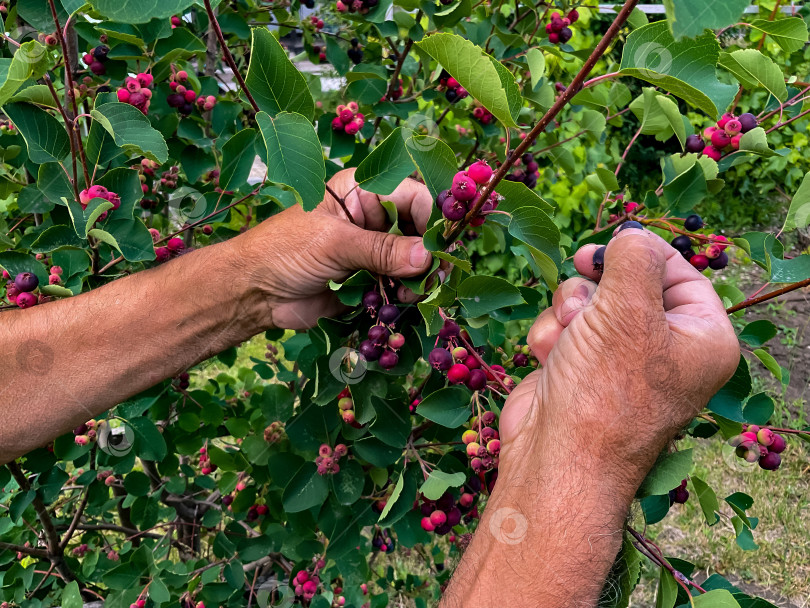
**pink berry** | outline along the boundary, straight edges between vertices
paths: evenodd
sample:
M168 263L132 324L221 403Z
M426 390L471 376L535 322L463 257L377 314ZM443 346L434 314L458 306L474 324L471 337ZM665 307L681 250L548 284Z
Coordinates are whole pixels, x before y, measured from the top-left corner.
M703 154L716 161L720 160L722 156L722 152L718 149L713 146L708 146L703 150Z
M29 308L37 304L37 297L29 292L23 292L18 294L16 298L16 303L18 307L24 309Z
M170 250L166 247L155 247L156 262L162 262L166 261L170 258L171 254Z
M466 445L477 441L478 437L478 433L475 430L469 429L462 434L462 442Z
M769 451L772 453L781 454L787 448L786 442L783 436L775 432L772 443L769 447Z
M168 249L173 252L177 252L183 250L185 247L185 243L180 237L174 237L168 240L167 245Z
M479 160L471 165L468 171L469 177L478 184L482 185L487 183L490 179L493 173L492 169L484 160Z
M451 77L447 79L447 86L450 88L457 88L459 85L458 81L455 78Z
M716 148L721 150L725 148L731 144L731 139L725 131L717 130L712 134L711 139L712 145Z
M451 188L451 193L455 199L462 202L466 202L472 200L477 195L477 187L475 181L468 175L463 172L459 172L453 179L453 184Z
M130 93L127 89L123 88L117 90L117 96L119 101L124 103L128 103L130 99Z
M196 94L193 90L189 89L184 94L185 101L190 103L194 102L196 98Z
M728 121L725 125L724 130L726 134L730 137L732 137L740 133L742 129L742 125L739 120L733 119Z
M421 523L421 527L426 531L430 532L434 530L435 528L434 524L432 522L430 517L423 517L420 523Z
M472 442L468 443L465 449L467 455L472 457L477 455L481 446L476 440Z
M457 363L450 367L447 374L449 382L456 384L464 383L469 378L470 372L469 368L463 364Z
M486 449L489 454L493 456L497 456L500 451L500 441L497 439L493 439L487 443Z
M435 526L440 526L447 521L447 517L444 511L436 510L431 513L430 518L431 523Z
M761 429L757 434L757 440L760 445L768 447L772 445L774 441L775 435L770 429Z
M346 125L345 124L344 130L346 134L350 135L354 135L359 131L359 127L356 123L352 122Z
M728 122L734 119L733 115L729 113L724 113L721 117L717 122L717 129L724 129Z
M183 82L188 80L188 74L185 70L181 70L177 72L176 77L176 81Z
M405 343L405 338L402 334L398 333L394 333L389 336L388 341L388 346L393 349L397 350L403 347Z

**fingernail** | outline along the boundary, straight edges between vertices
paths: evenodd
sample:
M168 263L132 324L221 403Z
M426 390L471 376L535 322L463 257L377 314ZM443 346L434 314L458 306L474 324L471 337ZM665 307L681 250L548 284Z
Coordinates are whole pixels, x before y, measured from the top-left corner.
M423 268L430 257L430 252L427 251L421 241L419 241L413 245L410 254L410 264L416 268Z

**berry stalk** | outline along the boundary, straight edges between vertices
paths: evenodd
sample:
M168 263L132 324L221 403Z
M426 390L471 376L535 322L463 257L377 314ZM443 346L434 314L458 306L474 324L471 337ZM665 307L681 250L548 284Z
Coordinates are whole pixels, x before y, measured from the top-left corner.
M482 190L478 198L463 220L454 226L450 231L445 233L444 237L447 242L453 242L472 219L476 217L494 189L505 177L514 164L530 146L536 138L554 119L579 91L586 78L606 51L631 13L637 5L639 0L627 0L604 35L571 83L552 106L500 167L489 183Z

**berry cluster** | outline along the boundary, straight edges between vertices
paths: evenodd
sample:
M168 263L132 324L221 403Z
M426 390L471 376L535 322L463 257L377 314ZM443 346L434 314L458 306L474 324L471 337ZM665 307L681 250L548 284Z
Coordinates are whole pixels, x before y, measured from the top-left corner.
M40 294L39 298L33 293L39 286L39 279L35 274L28 272L23 272L16 275L15 279L6 283L6 295L8 300L11 304L15 304L20 308L29 308L40 302L44 296ZM3 271L3 278L10 278L7 272Z
M16 134L16 129L14 125L10 120L0 119L0 133L5 134Z
M401 98L404 92L402 79L398 80L397 88L393 90L390 95L387 93L383 95L380 101L393 100L397 100Z
M204 446L199 449L199 464L201 468L201 475L208 475L212 473L217 470L217 465L211 462L207 452L207 447Z
M343 131L347 134L353 136L357 134L363 126L365 122L364 115L360 113L358 103L351 101L345 105L338 105L336 111L337 116L332 121L331 125L333 130L338 131Z
M376 316L376 323L370 327L367 333L367 339L360 343L358 351L369 362L377 361L381 368L388 370L393 369L399 362L397 351L405 345L405 337L400 333L392 331L401 314L397 306L388 302L387 298L376 291L370 291L363 296L362 305L368 313Z
M781 462L781 455L787 447L785 439L779 434L768 428L761 428L756 425L743 425L743 432L731 440L731 445L736 448L736 455L750 463L758 462L760 468L771 471L779 469Z
M362 15L364 15L379 4L379 0L344 0L337 0L336 5L336 11L343 13L348 12L352 13L356 12Z
M281 441L286 435L284 422L274 421L264 429L263 435L265 442L272 444Z
M192 89L188 79L188 74L185 70L181 70L173 74L169 86L173 92L167 96L167 104L171 107L176 108L180 114L186 116L190 115L193 111L196 99L196 106L202 111L210 111L215 107L217 100L215 96L211 95L205 96L199 95Z
M445 218L451 221L458 221L464 218L469 210L469 206L477 197L479 193L479 187L488 183L493 174L492 168L482 159L472 164L467 170L458 172L453 179L451 189L442 191L436 198L436 203ZM470 222L470 226L479 226L484 223L486 214L494 210L498 206L499 196L493 191L482 207L478 216Z
M83 543L72 549L72 555L79 558L83 557L90 551L90 547L85 543Z
M80 198L79 202L83 210L87 208L88 204L94 199L98 198L106 200L113 205L112 210L117 210L121 204L120 196L104 187L99 185L94 185L89 188L85 189L80 192ZM97 221L101 221L107 217L107 210L98 217Z
M82 58L83 61L88 67L92 73L98 76L104 75L106 72L106 68L105 63L107 62L110 49L108 46L102 44L96 47L89 52L84 54Z
M372 547L374 550L378 550L385 553L392 553L395 548L395 541L393 540L389 529L380 529L376 529L372 538Z
M506 180L524 183L528 188L532 189L536 187L539 176L539 166L532 153L524 153L519 162L515 162L516 167L510 174L505 177ZM522 133L520 135L526 135Z
M96 441L99 427L104 425L106 423L103 419L102 421L88 420L88 421L80 425L73 430L74 436L74 441L76 445L84 446L92 443Z
M318 55L317 56L318 63L325 62L327 58L326 56L325 47L318 45L313 45L312 49L314 54Z
M314 28L318 33L325 25L324 21L315 15L311 15L309 21Z
M172 257L182 254L186 248L183 239L176 237L172 237L167 241L165 246L155 247L156 262L160 263L166 261ZM160 238L159 232L153 228L148 229L152 235L153 241L157 242Z
M448 102L453 103L468 97L468 92L460 84L456 79L451 76L445 71L443 71L439 78L440 86L445 88L445 96Z
M153 84L154 80L152 75L147 73L140 73L135 77L128 77L125 82L125 86L121 88L117 91L118 100L123 103L127 103L135 107L145 114L147 114L151 102L152 92L151 88Z
M758 126L758 119L752 113L745 113L737 117L730 113L726 113L717 121L715 126L710 126L704 130L702 136L693 134L687 137L685 148L686 152L704 154L717 162L724 156L739 149L739 143L742 135Z
M261 517L266 516L269 512L269 507L265 504L253 504L248 510L246 517L247 521L253 522L257 521Z
M494 115L485 108L480 106L474 108L473 113L474 118L478 120L482 125L488 125L492 123L495 119Z
M465 431L462 435L462 441L466 446L465 451L471 459L470 464L471 468L477 473L493 469L498 467L498 458L500 451L500 443L498 431L491 426L496 422L496 415L491 411L486 411L479 417L473 418L471 422L472 429Z
M517 346L512 357L512 365L517 368L532 366L536 367L539 363L533 356L531 349L528 345Z
M315 574L310 575L306 570L300 570L293 579L294 585L294 591L297 596L302 597L306 600L310 600L316 595L320 582L320 578Z
M318 454L315 461L317 466L317 470L318 474L323 476L328 474L332 475L338 473L340 469L338 461L348 453L347 445L343 444L337 444L333 450L329 445L324 443L320 446Z
M38 38L39 40L49 47L54 47L58 44L58 40L56 36L52 34L39 33Z
M363 58L363 52L361 47L357 38L352 38L350 42L351 48L347 52L348 57L354 64L358 64L362 62Z
M113 475L111 470L102 470L97 473L97 480L104 482L106 486L110 487L114 485L118 479Z
M349 389L345 388L338 396L338 403L339 413L341 417L347 424L360 426L356 422L356 413L354 409L354 404Z
M467 515L467 521L478 517L477 507L475 506L476 498L481 493L482 483L478 477L471 477L462 489L461 493L457 499L450 491L445 492L438 500L433 501L421 496L420 510L422 515L421 526L425 531L432 532L442 536L449 534L454 526L458 525L462 521L462 516Z
M183 22L181 18L178 16L172 16L171 19L171 28L174 29L181 26Z
M566 43L571 39L573 32L569 26L578 20L579 14L575 9L570 11L566 17L562 17L559 12L554 12L551 17L551 21L545 26L549 41L554 44L562 44Z
M684 504L687 502L690 495L689 491L687 489L687 479L684 479L678 487L674 489L669 491L670 506L674 504Z
M729 259L724 250L728 247L729 241L725 236L710 234L707 239L698 240L699 251L696 253L693 247L693 238L687 235L680 235L674 238L671 243L672 247L679 251L697 270L702 271L708 268L715 270L721 270L728 265ZM697 214L692 214L685 219L684 228L691 232L701 229L704 225L703 220Z

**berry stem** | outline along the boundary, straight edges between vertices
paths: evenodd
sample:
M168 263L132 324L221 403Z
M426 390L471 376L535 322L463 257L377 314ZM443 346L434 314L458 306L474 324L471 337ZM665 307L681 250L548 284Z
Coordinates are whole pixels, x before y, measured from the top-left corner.
M625 161L630 150L635 143L637 139L640 135L643 128L644 124L642 123L631 139L624 151L618 164L615 170L614 175L618 177L620 171Z
M768 425L756 425L761 429L767 429L782 434L810 435L810 431L806 430L789 429ZM713 424L719 428L719 426L714 418L708 414L699 414L697 417Z
M658 547L635 529L628 525L626 529L638 542L645 550L641 552L672 574L676 581L682 584L688 584L702 593L706 593L706 590L696 583L692 581L672 566L663 556Z
M66 111L60 101L57 93L52 83L50 76L47 73L43 75L43 79L48 87L51 94L54 99L57 108L63 118L69 139L72 161L72 179L70 179L73 187L75 200L79 201L80 198L79 193L77 167L77 153L74 135L75 135L74 124L67 115Z
M481 365L483 369L489 373L506 393L507 395L511 393L511 390L503 382L500 377L480 356L475 349L463 336L459 335L459 340L463 343L469 354L471 354Z
M259 113L260 109L247 87L246 83L241 75L229 50L216 16L213 11L210 0L204 0L206 10L210 23L213 28L220 46L224 59L231 69L245 95L255 112Z
M584 89L599 83L600 82L612 78L620 76L619 72L613 72L611 73L605 74L591 79L583 83L582 88Z
M770 292L758 297L753 298L749 298L737 304L726 309L726 313L730 314L761 303L775 298L785 294L810 285L810 278L798 282L790 284L784 287Z
M810 113L810 110L806 110L793 117L785 121L778 123L767 130L766 133L770 133L773 131L788 125Z
M640 0L627 0L602 38L571 83L552 106L500 167L488 184L483 188L474 204L464 219L444 235L446 242L453 242L472 219L476 217L491 193L506 176L516 160L520 158L536 139L579 91L582 84L615 38L631 13Z
M348 219L352 224L357 225L357 223L348 209L345 202L344 198L339 196L329 185L327 182L325 185L326 190L336 201L340 206L346 215Z

